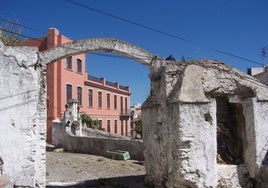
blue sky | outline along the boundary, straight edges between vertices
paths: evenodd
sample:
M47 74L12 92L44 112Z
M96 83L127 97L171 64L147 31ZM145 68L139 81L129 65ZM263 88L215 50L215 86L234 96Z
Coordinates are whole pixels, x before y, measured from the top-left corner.
M164 58L172 54L178 61L184 56L186 60L195 59L199 60L204 59L218 60L223 62L242 71L246 72L248 67L257 67L261 65L230 56L223 53L203 47L204 46L216 49L258 62L262 63L261 49L266 46L268 54L268 0L205 0L201 1L197 0L137 0L133 1L121 0L72 0L84 5L84 7L79 6L64 0L0 0L0 18L13 20L17 19L19 23L32 29L24 28L22 34L32 37L37 37L44 36L49 27L55 27L59 29L61 33L74 40L101 37L115 38L126 41L145 49L158 56ZM106 77L108 81L117 82L123 85L129 85L132 91L131 100L131 104L142 103L148 97L150 88L149 70L139 63L127 58L121 57L111 57L110 54L87 54L87 72L92 75L99 77ZM91 7L110 14L184 39L192 41L202 45L194 45L183 40L175 39L166 35L143 28L138 26L91 10L85 7ZM5 24L1 20L0 25Z

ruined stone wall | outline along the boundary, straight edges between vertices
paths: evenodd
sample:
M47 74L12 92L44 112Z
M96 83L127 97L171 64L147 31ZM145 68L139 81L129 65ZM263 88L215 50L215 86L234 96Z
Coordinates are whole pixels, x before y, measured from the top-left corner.
M264 169L261 164L265 163L267 155L267 126L268 92L268 88L253 78L224 64L210 61L194 62L185 63L175 62L159 63L165 65L156 71L152 71L151 76L151 90L150 95L143 105L142 110L143 128L145 148L145 167L147 172L146 179L156 185L156 187L177 187L181 188L196 187L212 187L233 185L236 187L250 187L258 182L264 181L259 178L260 169ZM225 119L229 121L234 118L231 122L232 126L236 126L238 133L234 139L241 139L240 155L242 160L239 162L242 166L230 165L217 171L219 168L216 160L217 152L217 134L218 124ZM232 109L217 107L217 97L226 97L228 104L237 110L237 116L231 116L230 113L236 113L235 111L225 112ZM217 116L220 110L224 114L220 114L222 119L218 123ZM262 177L265 177L266 172L262 172ZM235 148L228 148L232 152Z
M67 151L75 152L86 153L94 155L106 156L106 152L110 150L121 150L128 151L132 159L139 160L141 161L144 160L144 145L142 141L138 140L119 139L111 138L98 138L82 136L74 136L70 134L67 133L65 139L64 149Z
M52 143L56 146L62 146L66 151L84 153L96 155L105 156L108 150L124 150L129 152L132 159L140 160L144 160L144 143L140 140L134 140L127 138L124 139L119 137L115 138L88 136L73 136L70 132L66 132L62 124L58 121L53 121L52 127L53 137Z
M34 48L18 47L12 47L4 46L0 40L0 43L0 100L0 115L1 119L0 124L0 155L3 160L3 176L7 177L16 186L41 187L45 187L45 149L46 145L45 141L46 135L46 112L45 77L40 68L34 66L38 61L38 57L37 53L38 49Z

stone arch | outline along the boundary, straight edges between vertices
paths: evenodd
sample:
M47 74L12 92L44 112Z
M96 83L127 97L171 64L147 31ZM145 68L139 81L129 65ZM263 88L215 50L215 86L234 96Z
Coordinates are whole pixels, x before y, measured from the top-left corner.
M50 50L39 53L40 61L41 59L42 64L48 64L64 57L81 53L94 52L111 52L119 54L128 57L137 61L144 65L151 70L156 69L161 65L156 61L155 61L157 57L144 49L124 41L119 40L110 38L91 38L93 39L88 39L76 41L58 46Z
M67 56L80 53L101 51L117 53L136 60L151 69L151 86L152 90L149 97L143 105L144 132L145 154L145 163L147 180L152 182L159 187L217 187L216 140L216 101L212 97L220 95L242 96L241 99L232 98L233 102L243 103L245 117L246 143L249 143L244 153L246 177L251 176L247 179L253 179L257 182L263 182L267 185L265 177L267 171L260 164L267 164L268 138L268 102L268 88L255 79L221 63L212 61L204 62L192 62L182 63L158 59L153 55L145 50L125 42L114 39L104 39L98 38L73 42L54 48L49 51L39 52L37 48L6 47L0 42L0 58L2 65L0 70L2 78L1 83L5 83L11 90L1 90L0 95L2 100L7 100L1 109L4 119L0 131L8 133L0 137L1 149L1 156L6 164L11 164L4 170L11 172L10 179L23 186L33 185L45 185L45 147L46 89L45 66L38 67L36 61L39 61L40 65L45 65ZM20 139L20 144L27 147L16 147L18 142L11 142L6 138L16 133ZM17 154L23 154L25 163L13 164L19 155L12 155L13 148ZM22 174L24 166L27 166L27 174L21 177L16 174ZM28 131L21 131L20 127L24 128L29 123ZM23 85L27 92L19 93ZM15 113L17 121L12 120ZM21 114L17 111L20 107ZM233 178L237 174L235 170Z

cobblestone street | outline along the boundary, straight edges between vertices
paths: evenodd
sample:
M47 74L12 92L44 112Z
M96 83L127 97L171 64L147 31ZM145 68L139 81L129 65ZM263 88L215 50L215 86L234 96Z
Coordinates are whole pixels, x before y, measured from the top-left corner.
M109 159L101 156L97 156L86 154L81 154L62 152L60 149L55 151L47 151L46 156L46 169L47 167L46 177L47 187L112 187L144 187L144 181L145 169L142 162L137 161L133 160L129 160L123 161Z

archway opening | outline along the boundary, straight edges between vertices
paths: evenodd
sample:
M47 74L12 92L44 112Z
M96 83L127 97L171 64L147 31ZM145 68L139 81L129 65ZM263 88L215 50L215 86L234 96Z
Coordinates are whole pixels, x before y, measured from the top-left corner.
M134 127L131 123L129 107L132 105L131 100L125 98L128 96L127 87L130 86L131 96L135 91L130 83L129 85L126 78L134 80L133 85L146 84L147 90L144 101L149 93L149 83L148 68L128 58L127 60L120 56L110 57L110 53L106 57L107 51L103 54L87 54L86 62L83 62L83 57L77 53L68 55L53 63L55 68L61 67L61 73L55 81L55 85L61 85L61 90L59 95L64 98L60 103L60 118L62 116L67 98L74 99L78 101L80 113L87 113L93 119L98 121L100 125L111 137L117 135L130 137L136 135L132 133ZM66 168L69 173L84 175L88 169L84 170L80 169L84 166L89 166L90 162L97 164L100 172L94 174L98 184L101 181L113 181L109 177L121 176L125 173L127 180L129 175L134 180L143 181L145 170L142 161L134 160L124 162L112 161L101 156L95 157L88 157L78 154L72 157L75 159L79 157L85 161L80 161L77 165L69 159L62 162L53 157L60 157L58 153L49 153L47 156L47 182L52 181L55 173L55 166L60 165L57 169L57 173L63 173L66 181L73 175L66 175ZM80 139L76 152L81 153L80 149L85 145L91 145ZM109 114L109 112L114 112L118 110L120 119L115 118L115 114ZM101 141L96 139L93 145L98 146ZM119 165L111 167L107 163L115 163ZM147 77L147 81L137 79L137 78ZM57 161L56 163L50 162L52 157ZM128 167L130 168L129 173L123 171ZM74 74L76 76L70 79L70 74ZM137 176L132 175L134 168ZM83 68L78 68L81 62ZM120 142L121 147L124 148L124 144ZM143 73L140 72L141 68L145 70ZM88 181L92 177L88 174ZM120 66L113 69L116 64ZM117 74L115 80L113 74ZM104 110L102 115L100 110ZM56 107L52 105L47 105L52 107ZM95 69L91 66L95 65ZM122 171L119 175L118 171ZM107 176L103 175L107 172ZM70 60L72 64L70 67ZM122 149L120 147L116 149ZM127 69L130 71L125 71Z
M217 163L224 164L229 164L238 165L244 163L243 152L243 141L245 130L245 117L244 119L242 104L238 103L230 103L227 96L220 96L216 97L217 109Z

